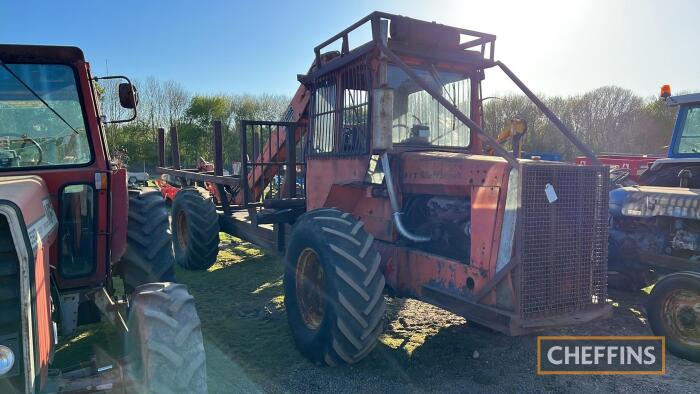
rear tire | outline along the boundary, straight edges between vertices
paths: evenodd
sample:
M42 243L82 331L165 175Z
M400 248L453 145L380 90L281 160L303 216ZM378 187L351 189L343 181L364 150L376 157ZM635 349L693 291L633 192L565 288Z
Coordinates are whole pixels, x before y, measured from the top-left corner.
M130 293L133 289L145 283L175 281L175 272L169 216L162 195L157 189L144 188L135 190L129 190L129 207L126 251L119 264L119 270L125 284L126 292Z
M219 241L219 231L218 216L214 202L209 192L201 187L187 187L180 190L175 196L172 205L173 247L177 264L188 270L200 270L207 269L215 263L218 252Z
M700 363L700 273L692 272L677 272L664 277L656 283L651 293L647 307L649 322L654 334L660 336L665 336L668 350L676 356Z
M363 223L354 219L350 214L334 209L319 209L300 216L293 230L286 256L284 280L285 302L288 320L294 339L302 354L314 362L328 365L353 364L361 360L373 350L383 329L383 319L386 305L383 294L385 279L380 267L381 257L373 246L373 237L362 229Z
M129 315L129 330L127 334L127 355L130 359L128 371L131 379L138 385L135 392L160 393L207 393L206 357L201 330L200 320L196 311L193 299L184 285L171 283L150 283L138 287L133 294Z

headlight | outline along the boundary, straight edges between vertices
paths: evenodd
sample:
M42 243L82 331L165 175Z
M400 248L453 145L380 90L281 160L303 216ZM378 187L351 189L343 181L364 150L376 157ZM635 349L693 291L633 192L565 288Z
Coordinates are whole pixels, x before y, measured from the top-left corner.
M11 349L5 346L0 345L0 376L5 374L12 370L14 364L15 358L14 354Z

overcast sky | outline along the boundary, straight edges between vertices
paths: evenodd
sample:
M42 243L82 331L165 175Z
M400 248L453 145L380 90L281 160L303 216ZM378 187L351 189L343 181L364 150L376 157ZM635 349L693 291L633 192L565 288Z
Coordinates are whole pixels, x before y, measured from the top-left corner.
M676 91L700 91L700 1L586 1L572 0L550 1L442 1L438 0L404 1L361 0L355 1L198 1L72 1L0 0L0 42L75 45L81 47L92 64L94 74L117 73L141 79L151 75L163 80L174 79L195 93L214 93L218 92L292 94L297 88L296 75L305 72L313 58L313 47L372 11L380 10L486 32L497 35L496 57L508 65L537 93L569 95L612 84L628 88L645 97L658 94L658 86L669 82ZM487 73L484 89L486 94L506 93L516 89L494 70Z

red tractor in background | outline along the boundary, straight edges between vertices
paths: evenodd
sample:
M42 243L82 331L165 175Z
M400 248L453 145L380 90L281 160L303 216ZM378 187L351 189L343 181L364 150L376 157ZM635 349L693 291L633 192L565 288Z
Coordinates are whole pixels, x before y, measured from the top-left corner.
M117 87L121 106L134 111L131 120L136 117L137 93L126 77L93 78L81 50L73 47L10 45L0 45L0 392L50 392L125 389L152 392L206 392L205 358L199 319L191 296L183 285L175 284L170 224L163 199L157 190L127 188L126 170L111 163L98 103L96 83L123 80ZM58 340L76 331L76 326L99 321L103 316L125 331L127 346L126 358L105 366L86 363L80 368L67 371L51 370L51 363Z
M240 121L241 176L224 176L220 121L214 124L214 174L180 169L176 128L170 131L173 162L171 167L164 166L164 133L161 129L158 138L159 173L179 178L184 187L173 200L172 217L175 255L178 262L188 269L205 269L214 262L219 230L285 253L284 291L287 315L293 337L302 353L315 362L328 365L356 363L372 351L382 331L385 307L384 293L423 300L511 336L567 324L577 324L610 315L611 309L607 303L608 169L503 63L494 59L495 36L488 34L375 11L315 48L315 61L307 74L298 77L301 84L281 122ZM500 68L595 166L520 159L483 131L481 85L488 68ZM349 37L362 27L372 32L370 41L351 49ZM219 204L196 182L210 182L221 190L232 190L230 199L222 192ZM524 122L517 122L516 135L525 131ZM335 44L341 51L321 52Z
M642 175L649 170L653 163L662 158L661 156L649 155L644 154L640 155L636 154L612 153L602 153L597 155L598 159L605 164L610 166L613 176L620 177L618 182L624 179L639 183ZM580 156L575 159L576 164L585 165L589 165L590 161L584 156Z

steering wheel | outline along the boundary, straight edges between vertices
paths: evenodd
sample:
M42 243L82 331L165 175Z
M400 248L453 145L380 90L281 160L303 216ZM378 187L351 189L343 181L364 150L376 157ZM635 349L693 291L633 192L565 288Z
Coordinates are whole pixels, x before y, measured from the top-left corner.
M36 150L37 154L36 160L26 160L22 159L23 162L32 162L34 166L42 163L43 159L43 150L39 144L33 139L25 136L26 137L22 137L22 144L19 149L24 150L28 148L28 143Z
M610 172L610 176L611 182L614 186L619 184L630 175L631 171L629 168L615 168L617 169L612 169Z

